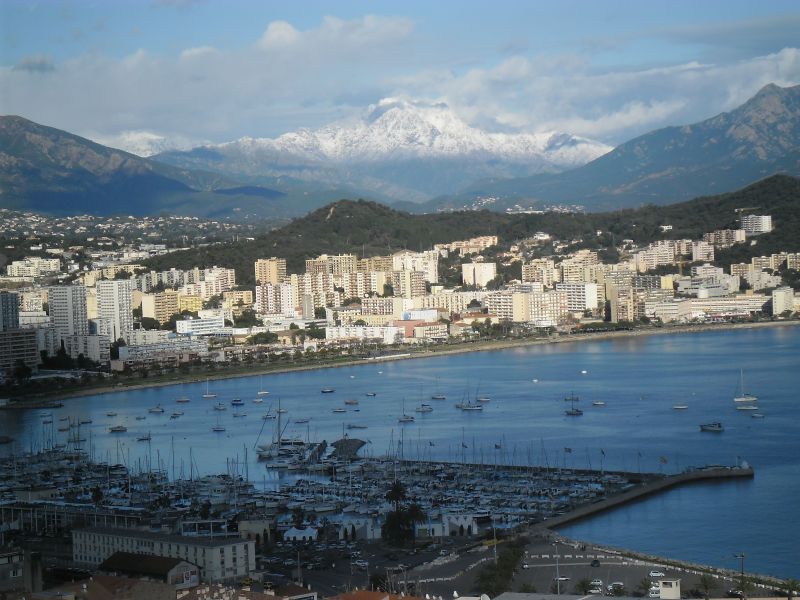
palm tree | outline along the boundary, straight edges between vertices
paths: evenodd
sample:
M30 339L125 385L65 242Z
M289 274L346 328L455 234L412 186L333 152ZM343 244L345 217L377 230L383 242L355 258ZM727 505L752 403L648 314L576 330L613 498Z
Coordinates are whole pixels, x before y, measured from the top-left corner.
M698 581L698 585L704 596L705 600L709 600L710 592L717 587L717 581L709 574L705 573L700 576Z
M395 508L395 512L399 512L399 505L401 501L405 499L406 495L404 486L402 484L399 480L395 480L392 485L392 486L385 496L386 499L394 503Z

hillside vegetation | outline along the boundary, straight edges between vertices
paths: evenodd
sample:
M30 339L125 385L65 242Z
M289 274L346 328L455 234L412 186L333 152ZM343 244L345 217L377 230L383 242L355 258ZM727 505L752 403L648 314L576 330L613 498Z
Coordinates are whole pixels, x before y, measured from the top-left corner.
M581 238L583 247L602 249L626 239L642 244L665 238L700 238L703 233L717 229L738 227L736 209L748 208L751 214L772 214L775 227L773 232L758 237L756 245L741 245L722 254L719 262L726 264L748 259L752 256L782 251L800 251L800 179L781 175L768 178L738 191L717 196L699 198L679 204L591 214L561 214L511 215L489 212L464 212L417 215L396 211L375 202L340 200L253 241L221 244L151 259L146 265L155 269L223 266L236 269L238 282L243 285L254 284L253 262L258 258L274 256L286 258L289 272L303 272L305 259L324 254L355 253L361 256L383 255L405 249L417 251L429 248L434 244L483 235L498 235L502 246L541 231L563 240ZM672 225L673 229L665 234L660 231L659 225Z

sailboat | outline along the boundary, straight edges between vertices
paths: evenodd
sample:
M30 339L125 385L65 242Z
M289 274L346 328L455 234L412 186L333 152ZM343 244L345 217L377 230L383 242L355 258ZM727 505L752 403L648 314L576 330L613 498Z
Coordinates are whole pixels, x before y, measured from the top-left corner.
M206 393L202 395L202 398L208 399L217 397L215 393L210 393L209 388L209 380L207 377L207 380Z
M260 382L259 391L257 392L257 396L264 396L269 394L269 392L263 389L263 377L260 377Z
M734 397L734 402L741 403L754 402L758 400L758 396L745 392L743 376L743 369L740 369L740 385L739 394Z
M415 421L415 420L414 416L406 414L405 409L405 402L403 399L403 411L402 415L398 418L398 422L401 423L410 423Z
M212 427L212 431L215 432L223 432L226 430L225 427L220 424L219 414L217 417L217 423L216 425Z
M570 416L579 416L583 415L583 411L574 407L574 402L579 401L579 397L574 394L570 394L572 395L565 397L565 401L571 401L571 408L565 411L565 415Z

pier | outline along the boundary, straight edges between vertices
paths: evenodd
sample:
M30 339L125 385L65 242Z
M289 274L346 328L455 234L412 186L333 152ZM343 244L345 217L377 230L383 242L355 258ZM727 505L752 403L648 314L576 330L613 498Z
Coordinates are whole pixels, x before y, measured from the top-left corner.
M566 514L547 519L543 524L550 529L556 529L566 524L575 522L628 503L640 500L673 487L691 483L723 481L733 479L751 479L755 476L752 467L732 467L711 466L684 471L686 472L653 480L595 503L581 506Z

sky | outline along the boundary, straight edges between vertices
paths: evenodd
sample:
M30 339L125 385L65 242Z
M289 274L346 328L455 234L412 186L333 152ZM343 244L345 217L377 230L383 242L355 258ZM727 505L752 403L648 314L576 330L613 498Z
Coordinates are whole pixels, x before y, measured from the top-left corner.
M14 114L121 148L146 140L179 147L229 141L245 136L273 137L305 127L314 128L363 115L369 106L386 97L447 104L466 123L489 131L518 132L562 131L615 145L662 126L692 123L738 106L769 82L784 86L800 84L800 5L794 0L613 1L453 0L422 1L132 0L0 1L0 114Z

